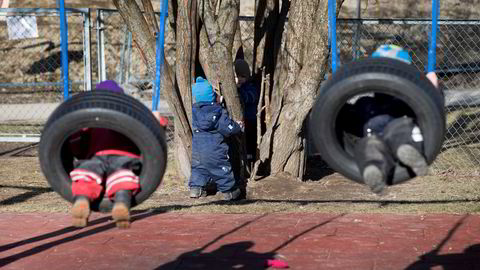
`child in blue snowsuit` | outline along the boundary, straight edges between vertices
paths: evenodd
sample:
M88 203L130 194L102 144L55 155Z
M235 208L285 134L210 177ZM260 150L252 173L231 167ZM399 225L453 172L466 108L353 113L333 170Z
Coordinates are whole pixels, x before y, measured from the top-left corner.
M198 77L195 84L192 87L192 95L195 100L192 109L192 125L193 129L192 150L191 176L189 182L190 198L197 198L206 195L206 186L211 180L216 184L218 191L223 193L225 200L236 200L240 195L240 189L235 186L235 180L228 154L229 147L226 142L226 138L239 133L243 130L243 122L236 122L230 118L227 111L217 101L217 97L211 84L202 77Z

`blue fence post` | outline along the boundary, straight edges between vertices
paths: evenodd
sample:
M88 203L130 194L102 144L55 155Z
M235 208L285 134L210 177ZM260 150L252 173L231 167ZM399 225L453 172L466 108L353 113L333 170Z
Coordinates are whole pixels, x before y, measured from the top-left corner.
M329 32L331 48L332 58L331 60L332 74L336 71L337 65L337 49L336 28L336 0L329 0L328 2Z
M60 26L61 58L62 73L63 81L63 92L64 100L67 100L69 96L69 85L68 62L68 30L65 11L65 7L64 0L59 0L60 10Z
M168 0L161 0L160 26L160 30L159 28L160 33L157 33L156 40L156 69L154 87L154 92L152 98L152 112L157 110L160 97L161 74L163 70L164 50L164 35L165 29L166 15L168 11Z
M429 48L428 53L428 63L427 72L435 71L436 67L436 50L437 42L438 22L439 4L439 0L433 0L432 3L432 24L430 40Z

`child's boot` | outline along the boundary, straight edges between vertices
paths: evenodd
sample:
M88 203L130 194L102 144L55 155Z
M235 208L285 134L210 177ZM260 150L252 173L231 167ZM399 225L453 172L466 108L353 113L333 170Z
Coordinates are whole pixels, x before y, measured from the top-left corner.
M115 221L118 228L124 229L129 228L130 224L130 218L129 211L131 204L131 198L132 194L130 190L120 190L115 193L115 202L112 211L112 216Z
M363 178L365 184L375 193L380 194L386 186L387 178L393 166L393 159L390 154L387 147L383 141L375 135L372 135L361 139L357 144L355 148L355 158Z
M423 176L427 174L428 170L428 165L425 158L422 153L423 151L423 137L419 128L419 127L414 124L411 118L407 117L402 117L395 120L388 124L385 130L385 138L388 144L400 162L411 169L415 174L417 176Z
M90 203L88 198L84 196L77 196L76 198L75 196L75 201L71 210L73 220L72 222L74 227L84 227L87 225L89 214L90 216Z
M413 146L409 144L403 144L398 147L396 153L397 157L401 162L412 169L416 176L423 176L427 174L428 170L428 166L425 159L421 153Z
M238 188L236 188L230 191L226 192L223 193L224 199L224 200L229 201L237 200L240 196L241 194L241 190Z
M201 187L190 187L189 190L189 197L192 198L198 198L207 196L207 193L205 188Z

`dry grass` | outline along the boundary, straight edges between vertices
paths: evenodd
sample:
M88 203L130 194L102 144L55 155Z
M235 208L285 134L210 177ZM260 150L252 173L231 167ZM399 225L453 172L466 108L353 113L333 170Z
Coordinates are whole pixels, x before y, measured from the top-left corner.
M387 195L379 197L371 193L366 187L348 180L337 174L330 175L314 181L302 182L286 178L271 177L248 185L248 200L232 203L222 203L220 195L194 200L188 198L184 181L175 175L174 160L170 160L161 188L136 209L160 209L168 211L191 212L228 213L313 212L367 212L422 213L441 212L454 213L471 213L480 212L480 179L475 172L472 177L459 177L458 173L468 170L474 172L479 165L476 159L480 155L472 155L472 149L477 149L477 143L447 149L439 156L434 166L435 171L442 174L415 179L402 185L391 187ZM0 159L0 212L68 212L71 205L50 189L41 171L34 150L26 154ZM59 53L59 47L49 52L45 46L22 50L18 49L0 55L4 63L14 63L19 60L18 55L22 53L20 65L8 65L0 73L0 81L44 81L47 75L50 80L58 81L60 77L60 68L45 74L25 74L34 62ZM123 37L123 31L119 26L107 30L107 61L110 66L118 66L119 62L120 42ZM59 29L39 26L40 35L46 38L27 41L21 47L52 40L58 45ZM75 0L66 4L71 7L93 7L112 8L110 0L88 2ZM71 79L82 79L83 69L81 61L74 61L69 64ZM40 7L39 1L11 0L11 7ZM476 112L461 112L449 113L449 126L453 125L463 113L473 120ZM81 35L75 35L71 31L70 50L81 50ZM404 11L412 11L408 9L385 9L386 16L405 17ZM460 5L452 11L442 6L442 10L455 19L453 11L469 5ZM41 1L41 7L55 7L55 0ZM351 16L353 12L347 4L355 1L347 1L343 11ZM43 94L38 102L45 102L56 98ZM95 60L92 67L94 80L98 75ZM109 78L115 76L116 69L108 67ZM477 121L471 121L465 129L475 128ZM370 5L368 13L374 14L374 7ZM96 55L96 47L92 46L92 55ZM2 48L10 47L9 43L3 43ZM141 66L141 61L136 60L134 54L134 62ZM92 34L92 44L95 44L96 37ZM0 127L0 131L4 128L10 131L11 127ZM452 1L445 1L445 5L451 5ZM119 19L111 17L111 23ZM135 70L145 68L136 65ZM72 19L69 23L80 22ZM389 4L382 0L381 5ZM469 13L470 17L479 15ZM25 99L21 95L17 99Z
M390 187L387 195L379 197L371 193L366 187L348 180L337 174L331 174L324 177L312 176L312 180L304 182L280 177L272 177L248 184L248 199L242 202L224 203L220 194L197 200L189 199L185 182L176 175L175 165L172 154L170 154L167 170L161 186L150 198L135 209L160 209L166 211L224 213L260 213L283 212L368 212L417 213L445 212L450 213L473 213L480 212L480 175L477 171L478 163L477 159L480 154L474 157L470 154L477 150L478 143L468 143L464 145L455 145L460 141L466 142L467 135L447 138L445 151L440 154L432 167L432 176L418 178L401 185ZM17 154L13 149L25 146L25 144L2 143L0 147L0 205L0 211L17 212L68 212L71 205L50 189L40 169L35 148ZM453 130L462 125L463 130L475 132L478 128L478 108L457 112L450 112L447 117L448 127ZM317 164L309 164L316 167L316 173L326 173L319 169ZM471 119L466 121L461 119Z
M446 172L458 175L480 175L478 168L480 164L480 128L480 109L473 107L447 113L447 136L445 140L441 154L437 158L433 166L434 171L437 173L442 173Z
M236 202L223 202L220 194L196 200L190 199L184 181L176 176L173 159L170 159L166 174L160 188L150 198L135 209L153 209L165 211L223 213L261 213L284 212L345 212L378 213L480 213L480 177L431 176L418 178L401 185L390 187L387 195L380 197L371 193L366 187L348 180L337 174L332 174L317 180L303 182L281 177L272 177L248 184L248 200ZM68 212L71 205L50 189L40 170L34 148L27 153L0 159L0 212Z

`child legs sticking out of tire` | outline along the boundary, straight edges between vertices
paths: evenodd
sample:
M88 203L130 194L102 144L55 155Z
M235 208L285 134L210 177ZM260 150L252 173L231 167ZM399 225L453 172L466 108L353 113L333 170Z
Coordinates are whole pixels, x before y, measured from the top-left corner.
M90 209L90 205L93 201L104 199L103 195L113 202L112 216L118 228L128 228L130 224L130 210L132 199L140 190L139 174L142 166L140 149L126 136L113 130L104 128L84 128L69 137L69 147L71 152L76 158L74 162L74 169L69 173L72 181L72 193L75 199L71 210L74 226L83 227L87 225ZM104 90L123 94L123 90L113 81L104 81L96 86L96 90ZM163 127L168 122L157 112L152 113Z
M417 176L425 176L429 168L423 153L423 138L420 128L415 124L414 119L406 115L406 109L398 99L391 96L375 93L373 97L362 97L360 102L355 102L356 111L365 117L363 129L363 137L357 144L355 148L355 157L358 166L364 179L365 184L369 186L372 191L376 193L382 193L383 189L387 184L388 177L393 173L393 169L397 162L411 170ZM409 63L412 61L407 51L397 46L391 45L384 45L377 49L371 57L388 57ZM427 77L437 89L438 83L435 73L428 73Z
M412 118L408 117L393 118L387 115L380 115L373 118L365 125L366 131L365 136L355 145L355 157L365 183L374 192L380 194L383 190L387 183L387 179L393 172L396 162L398 162L409 169L417 176L423 176L427 174L428 170L428 165L423 154L423 137L418 126L414 124ZM379 122L375 120L383 117L384 120ZM388 121L385 125L385 120Z
M408 117L401 117L390 122L385 129L384 134L384 138L394 155L400 163L409 168L414 172L416 176L423 176L427 174L428 170L428 165L423 154L423 135L422 135L419 127L415 125L412 119Z
M102 194L104 181L106 185L105 193L108 198L114 202L112 212L112 216L115 221L118 228L128 228L130 225L130 216L129 211L131 204L132 195L136 194L140 189L139 180L137 175L132 171L138 169L140 162L138 158L118 155L103 155L99 153L89 160L81 161L70 174L72 181L72 192L75 198L72 209L73 225L77 227L83 227L87 225L88 219L90 212L90 203L99 198ZM108 175L105 181L103 175Z
M394 165L394 161L389 152L388 147L381 138L376 135L371 135L361 139L356 145L355 150L355 156L358 165L362 173L362 176L366 185L369 186L372 191L376 193L381 193L385 188L387 179Z

